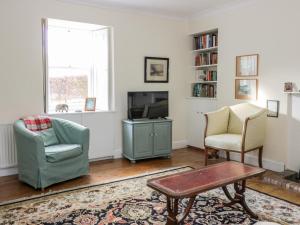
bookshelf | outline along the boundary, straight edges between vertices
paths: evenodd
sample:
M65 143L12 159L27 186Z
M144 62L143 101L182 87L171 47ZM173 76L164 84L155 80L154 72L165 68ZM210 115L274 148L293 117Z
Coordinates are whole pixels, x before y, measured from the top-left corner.
M195 69L200 68L198 69L211 68L217 67L217 64L211 64L207 65L201 65L193 66Z
M219 81L199 81L196 83L201 83L205 84L208 83L206 84L212 83L216 83ZM192 82L192 84L196 82L192 81L191 84Z
M285 94L296 95L300 95L300 91L294 91L290 92L284 91Z
M218 69L217 71L218 63L218 29L214 29L210 30L192 34L190 39L192 44L192 66L193 76L190 82L190 93L188 98L193 99L203 98L210 99L217 99Z

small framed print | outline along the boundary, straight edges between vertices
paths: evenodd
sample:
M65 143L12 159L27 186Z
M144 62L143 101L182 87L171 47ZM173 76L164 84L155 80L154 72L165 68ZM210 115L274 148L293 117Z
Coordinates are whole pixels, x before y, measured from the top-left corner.
M144 68L144 82L147 83L168 83L169 79L169 58L148 57L145 57Z
M96 98L86 98L85 103L85 111L95 111L96 107Z
M258 80L256 79L236 79L235 82L235 97L236 99L251 100L255 100L257 99L258 85Z
M293 83L291 82L285 82L284 85L284 92L292 92L293 90Z
M237 77L242 76L242 77L245 76L245 77L250 76L258 76L258 61L259 55L257 54L252 54L254 55L249 55L237 56L236 59L236 75Z
M267 116L270 117L278 117L279 113L279 101L277 100L267 100L267 109L268 111Z

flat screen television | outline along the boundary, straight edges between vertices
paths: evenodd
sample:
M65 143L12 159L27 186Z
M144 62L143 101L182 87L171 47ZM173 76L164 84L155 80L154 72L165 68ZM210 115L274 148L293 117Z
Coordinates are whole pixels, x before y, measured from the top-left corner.
M152 91L150 92L128 92L128 119L134 120L135 119L151 119L164 118L168 116L168 91Z

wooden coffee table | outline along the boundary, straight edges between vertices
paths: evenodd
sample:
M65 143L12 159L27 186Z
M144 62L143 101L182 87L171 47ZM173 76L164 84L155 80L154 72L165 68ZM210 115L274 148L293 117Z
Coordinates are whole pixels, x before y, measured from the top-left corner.
M146 185L167 196L167 210L168 212L167 225L171 225L180 224L187 216L193 205L195 199L198 194L221 186L225 194L230 201L230 202L225 205L228 206L239 203L243 208L252 218L258 218L247 205L245 199L246 179L260 175L266 171L261 168L250 166L240 163L230 161L209 166L204 168L183 172L148 180ZM178 214L178 201L183 198L190 198L186 209L180 219L177 218ZM228 184L234 184L235 194L232 197L227 188Z

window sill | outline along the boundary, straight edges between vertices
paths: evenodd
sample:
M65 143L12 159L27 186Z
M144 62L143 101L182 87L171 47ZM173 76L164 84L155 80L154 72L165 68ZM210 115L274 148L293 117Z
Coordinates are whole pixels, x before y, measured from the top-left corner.
M116 113L116 111L115 110L111 110L105 111L98 110L96 111L90 111L74 112L58 112L44 113L49 116L56 115L73 115L88 114L103 113Z

